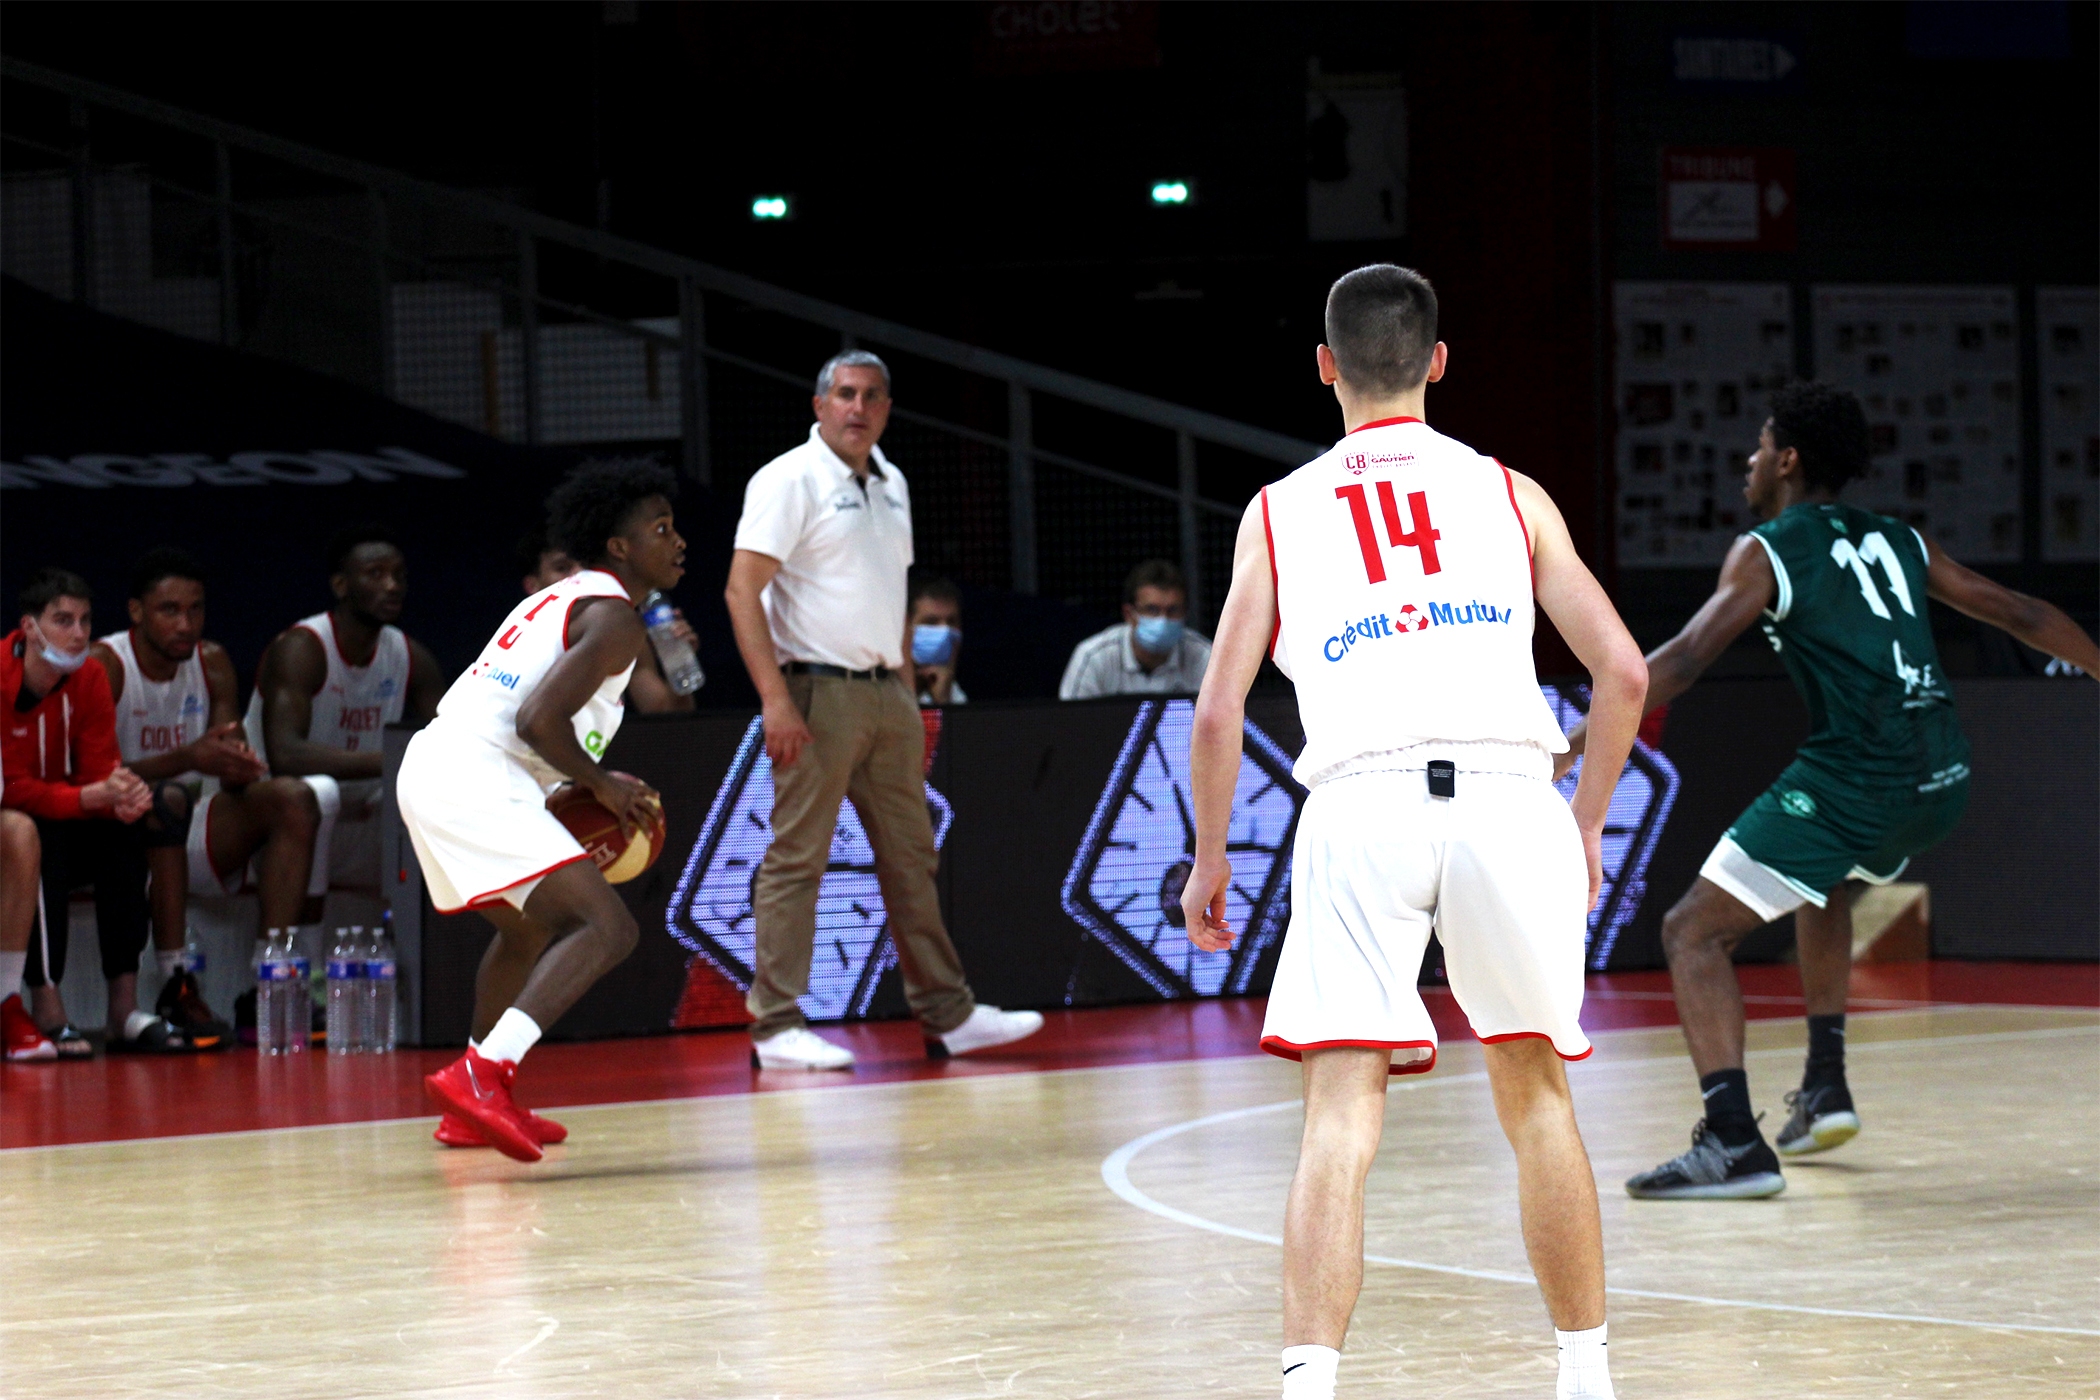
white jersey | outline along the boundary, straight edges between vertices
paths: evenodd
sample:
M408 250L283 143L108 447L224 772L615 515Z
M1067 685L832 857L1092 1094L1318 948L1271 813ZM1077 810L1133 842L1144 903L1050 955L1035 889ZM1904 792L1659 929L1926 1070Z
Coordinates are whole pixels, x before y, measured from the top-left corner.
M612 597L629 603L628 593L615 577L601 570L585 569L527 598L514 609L474 663L449 687L427 732L434 742L476 738L503 750L548 790L566 780L516 733L518 709L567 650L567 624L574 605L585 598ZM633 671L632 664L604 680L572 720L579 743L595 760L603 755L624 715L621 699Z
M322 612L293 624L314 634L323 647L327 669L323 686L313 697L306 739L314 743L354 752L373 752L381 748L383 727L400 720L404 710L410 672L410 653L405 633L391 625L382 626L373 657L366 666L353 666L343 657L330 613ZM249 743L257 754L267 756L263 717L263 698L259 686L244 717Z
M199 648L177 666L174 676L166 681L152 681L143 674L137 659L131 631L127 629L99 639L117 656L123 671L122 697L117 701L116 728L119 751L126 765L152 759L200 739L210 723L211 698ZM197 774L185 773L177 781L197 778Z
M1535 745L1548 754L1565 751L1566 741L1540 691L1532 658L1533 606L1530 539L1507 468L1410 417L1359 427L1324 455L1263 490L1261 502L1280 616L1272 657L1294 681L1306 742L1293 772L1308 787L1355 759L1429 741L1494 740Z

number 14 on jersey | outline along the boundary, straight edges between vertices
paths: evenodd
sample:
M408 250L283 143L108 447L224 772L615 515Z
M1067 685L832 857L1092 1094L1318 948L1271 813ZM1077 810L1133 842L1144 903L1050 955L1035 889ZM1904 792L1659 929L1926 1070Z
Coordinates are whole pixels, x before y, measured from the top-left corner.
M1409 492L1407 498L1409 526L1403 530L1395 493L1390 481L1375 482L1379 508L1391 547L1418 549L1424 576L1442 571L1436 545L1441 536L1432 523L1424 491ZM1336 498L1347 502L1369 582L1375 584L1387 580L1383 554L1377 538L1365 484L1358 483L1336 487Z

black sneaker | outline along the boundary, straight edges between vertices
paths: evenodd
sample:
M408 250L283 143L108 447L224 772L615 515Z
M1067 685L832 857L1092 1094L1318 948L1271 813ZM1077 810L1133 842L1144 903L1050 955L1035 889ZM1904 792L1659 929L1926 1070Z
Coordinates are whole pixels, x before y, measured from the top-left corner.
M1859 1133L1862 1126L1845 1084L1839 1083L1803 1087L1784 1096L1792 1114L1776 1140L1778 1154L1790 1157L1803 1156L1836 1148L1849 1141Z
M1694 1127L1689 1151L1626 1182L1628 1194L1638 1199L1735 1199L1768 1197L1781 1193L1786 1185L1776 1156L1760 1135L1750 1142L1732 1147L1724 1144L1703 1119Z
M206 1003L194 974L183 968L172 975L162 989L156 1003L156 1012L184 1035L190 1045L199 1050L223 1049L231 1045L235 1037L234 1029L214 1014Z

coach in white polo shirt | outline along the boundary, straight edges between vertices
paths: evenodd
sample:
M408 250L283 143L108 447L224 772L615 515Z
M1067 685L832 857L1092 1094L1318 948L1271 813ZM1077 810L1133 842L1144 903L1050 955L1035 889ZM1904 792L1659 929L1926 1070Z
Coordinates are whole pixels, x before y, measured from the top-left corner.
M1012 1042L1041 1029L1042 1017L976 1004L940 915L934 879L938 862L924 789L924 731L916 703L906 612L907 573L914 556L909 494L904 478L877 448L891 409L889 372L877 355L852 350L831 358L818 373L810 438L759 469L746 488L726 597L740 652L758 691L775 792L771 842L754 884L755 967L748 1000L757 1063L764 1068L850 1069L853 1053L810 1032L797 1001L808 989L819 889L829 858L841 800L850 797L869 840L908 1003L926 1031L929 1054L940 1057Z

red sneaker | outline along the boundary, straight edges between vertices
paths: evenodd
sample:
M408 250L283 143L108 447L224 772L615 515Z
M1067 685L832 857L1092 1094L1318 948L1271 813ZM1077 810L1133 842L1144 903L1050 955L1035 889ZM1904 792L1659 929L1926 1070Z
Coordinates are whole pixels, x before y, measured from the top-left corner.
M0 1043L4 1043L6 1060L12 1062L55 1060L58 1056L57 1049L51 1040L39 1030L26 1011L18 994L12 994L0 1002Z
M490 1061L471 1048L447 1068L425 1077L426 1093L437 1105L467 1121L488 1144L514 1159L527 1162L540 1160L543 1153L512 1100L509 1082L515 1067Z
M489 1145L472 1122L449 1110L443 1116L433 1135L436 1141L449 1147L473 1148ZM517 1112L530 1134L543 1146L563 1142L568 1135L567 1127L514 1104Z

